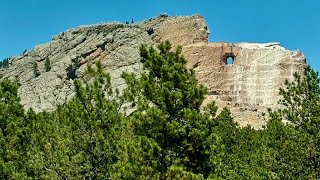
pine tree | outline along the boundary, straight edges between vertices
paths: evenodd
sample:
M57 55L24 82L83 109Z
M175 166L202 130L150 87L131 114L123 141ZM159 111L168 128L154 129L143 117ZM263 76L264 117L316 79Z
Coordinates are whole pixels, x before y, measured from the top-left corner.
M280 112L283 117L291 123L311 134L316 136L320 130L320 85L319 87L320 81L319 74L313 70L308 66L305 71L304 77L302 77L296 73L294 75L294 81L290 82L286 81L286 89L280 89L280 95L284 96L280 102L285 108Z
M262 132L265 139L263 147L263 153L264 164L267 164L270 171L272 171L273 177L272 179L316 179L318 170L314 169L311 159L313 159L315 154L313 138L307 133L299 131L295 127L291 125L287 125L282 122L282 117L278 114L272 112L271 118L268 122L263 132Z
M296 73L294 75L294 81L290 82L286 81L286 89L280 89L280 94L282 98L279 103L283 106L283 109L276 112L272 112L271 115L272 119L282 118L288 122L289 131L292 135L285 137L291 140L290 146L285 148L284 157L290 158L287 162L292 170L293 169L292 176L296 175L296 177L304 175L304 177L312 179L316 177L320 177L320 104L320 81L319 74L307 66L305 70L305 74L302 76ZM294 167L294 163L300 162L295 158L300 156L303 161L299 163ZM293 150L295 150L297 154L287 153ZM291 136L295 137L293 140Z
M190 178L194 176L199 178L203 175L207 176L212 169L206 165L212 162L212 153L216 146L217 136L211 132L212 120L207 116L200 113L200 108L207 90L203 86L199 85L194 75L186 67L186 61L181 54L181 48L177 48L176 51L171 51L171 45L168 41L158 46L159 51L151 47L142 46L140 49L141 59L144 71L139 78L132 74L125 73L123 75L128 86L125 92L126 97L137 110L132 113L130 117L134 133L140 138L146 139L144 144L151 143L145 146L151 146L149 156L145 157L140 157L144 160L140 166L160 172L160 177L163 178L175 177L188 175Z
M9 62L11 58L6 58L2 61L1 66L3 68L8 68L9 66Z
M34 62L33 65L33 72L35 77L41 76L40 75L40 71L39 71L37 62Z
M0 179L25 179L29 176L27 176L25 160L28 144L28 140L25 135L26 135L26 125L24 119L24 111L20 103L20 99L18 96L18 87L15 83L8 80L2 80L0 83L0 148Z
M51 69L51 63L49 58L46 58L45 63L45 68L46 72L49 72Z
M57 121L64 122L60 127L64 124L64 129L69 129L70 134L65 134L71 137L72 141L67 142L71 152L68 152L68 155L73 161L65 165L70 169L65 169L65 177L66 179L77 177L77 179L89 178L90 179L109 179L111 168L116 159L116 146L121 135L121 131L119 127L121 125L123 115L120 111L121 105L121 101L117 97L117 93L111 87L111 80L109 75L103 72L101 63L98 63L96 69L89 67L88 72L84 80L75 80L75 88L76 94L73 100L64 106L59 108L55 116L58 117Z

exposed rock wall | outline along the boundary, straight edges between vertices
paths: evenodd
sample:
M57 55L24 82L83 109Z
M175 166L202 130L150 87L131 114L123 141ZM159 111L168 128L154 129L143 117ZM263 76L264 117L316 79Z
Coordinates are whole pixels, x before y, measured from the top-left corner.
M290 51L280 47L278 43L259 44L249 43L239 43L235 44L229 43L198 43L184 47L184 55L189 59L188 66L194 69L197 77L201 83L206 85L209 91L209 95L208 99L215 99L220 106L226 105L230 107L236 120L242 125L250 124L255 127L259 127L264 124L261 114L266 112L266 108L278 108L279 92L279 88L282 87L286 79L292 80L294 72L303 73L305 65L305 57L301 52L295 51ZM233 58L233 64L227 64L227 57Z
M54 110L57 105L66 102L72 98L74 94L73 79L81 78L88 64L93 64L97 61L101 61L106 70L111 74L113 86L123 90L125 85L120 76L123 71L139 73L141 69L139 54L139 48L140 44L154 45L162 41L169 40L175 48L180 44L183 48L183 53L188 61L188 67L195 70L197 77L201 83L208 87L209 93L205 103L214 99L220 107L229 106L236 120L242 125L249 124L259 128L264 122L261 113L268 107L277 107L278 95L278 90L283 84L285 79L292 79L294 72L302 72L305 65L305 59L302 53L285 49L277 43L260 44L248 43L208 43L208 36L210 32L203 17L198 15L182 17L170 17L166 15L161 16L137 23L126 25L118 22L84 26L69 30L54 37L50 43L40 45L23 55L13 58L8 69L3 72L5 78L19 79L21 84L19 91L21 102L25 108L32 108L38 112L45 110L49 111ZM41 74L37 77L34 76L32 67L35 62L37 63ZM46 59L50 60L52 69L46 73L44 64ZM229 57L233 57L234 63L228 65L225 60Z

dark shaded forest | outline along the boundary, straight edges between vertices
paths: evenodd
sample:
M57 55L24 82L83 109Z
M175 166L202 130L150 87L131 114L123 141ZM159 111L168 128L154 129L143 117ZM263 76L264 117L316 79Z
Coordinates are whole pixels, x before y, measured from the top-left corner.
M142 46L140 50L143 73L139 76L127 73L122 75L128 87L122 92L112 88L110 76L103 69L100 63L88 68L86 77L75 81L76 96L66 104L58 106L55 112L35 113L32 109L25 111L19 102L17 81L1 80L0 86L0 179L194 179L320 179L320 80L317 72L307 67L304 76L296 74L294 82L286 82L286 88L280 90L282 110L269 110L269 121L263 129L255 130L249 126L241 128L233 120L232 115L226 107L219 114L214 102L203 108L201 106L207 92L206 88L198 84L193 72L186 68L186 61L181 54L181 47L172 51L170 42L159 44L158 49Z

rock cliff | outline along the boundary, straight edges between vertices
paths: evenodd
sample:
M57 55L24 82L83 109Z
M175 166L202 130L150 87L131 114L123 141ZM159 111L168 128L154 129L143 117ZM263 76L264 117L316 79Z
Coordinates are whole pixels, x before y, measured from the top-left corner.
M105 70L111 74L113 86L123 90L125 85L120 76L123 71L139 73L141 69L139 54L139 48L141 44L154 45L162 41L169 40L175 48L179 45L183 47L183 53L188 61L188 68L194 69L197 77L201 83L208 87L209 93L205 103L215 100L220 108L228 106L231 110L236 120L242 125L250 124L257 128L264 124L264 120L261 115L268 107L277 108L279 87L283 86L285 79L293 79L293 72L303 72L306 63L304 55L300 52L287 50L276 43L259 44L255 43L208 43L208 36L210 32L203 17L198 15L180 17L172 17L165 15L161 15L155 18L132 24L124 24L116 22L84 26L69 30L53 37L51 42L37 46L33 49L12 59L8 68L0 72L5 78L18 79L21 85L19 92L21 102L25 108L33 108L36 112L54 110L57 105L66 102L72 98L74 94L73 80L77 78L81 78L87 66L101 60ZM35 77L33 71L34 62L39 66L40 75ZM50 61L52 69L46 73L45 64L46 59Z

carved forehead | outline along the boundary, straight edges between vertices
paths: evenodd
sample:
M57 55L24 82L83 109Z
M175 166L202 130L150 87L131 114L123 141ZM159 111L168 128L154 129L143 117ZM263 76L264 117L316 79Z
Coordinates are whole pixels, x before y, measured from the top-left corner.
M181 20L176 21L175 23L180 24L187 24L192 25L188 27L201 28L203 28L207 26L205 21L204 18L203 18L199 16L199 17L190 18L186 18Z
M202 18L198 18L200 19L196 19L194 20L196 25L198 26L196 27L203 28L207 26L207 25L204 19Z
M182 46L195 43L202 42L208 42L208 29L205 21L203 17L199 16L189 16L187 17L173 17L164 21L163 22L156 33L155 41L159 42L167 40L168 40L172 43L175 48L176 45L180 45Z

